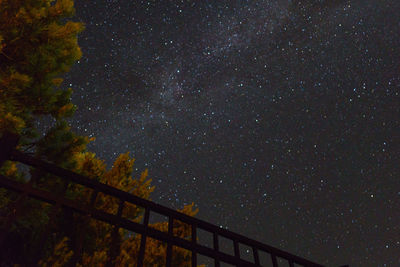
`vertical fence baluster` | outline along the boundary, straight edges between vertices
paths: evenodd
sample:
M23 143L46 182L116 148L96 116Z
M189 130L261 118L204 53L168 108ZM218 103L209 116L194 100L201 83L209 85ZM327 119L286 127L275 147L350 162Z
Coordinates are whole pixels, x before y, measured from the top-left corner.
M275 254L271 254L271 258L273 266L274 267L278 267L278 264L277 259Z
M172 263L172 247L171 240L169 240L169 242L167 244L166 262L166 265L167 267L171 267ZM168 236L171 238L173 235L173 217L171 216L169 216L168 227Z
M141 240L139 252L138 261L138 267L142 267L143 265L145 253L146 241L147 235L146 233L148 228L149 218L150 209L149 207L145 207L144 221L143 223L144 227L144 231L141 235Z
M41 233L40 242L39 244L43 244L43 246L45 245L50 236L53 229L53 225L55 221L57 214L57 213L61 208L61 204L60 202L56 202L52 207L50 212L49 215L49 219L45 227L45 230ZM35 261L30 264L37 264L37 263L40 259L43 252L41 253L40 249L42 248L38 247L37 246L35 253ZM63 197L64 196L67 190L69 183L65 180L63 180L63 187L61 191Z
M290 259L288 260L289 264L290 267L294 267L294 263L293 260Z
M191 226L191 240L193 245L196 245L197 243L197 234L196 227L193 223ZM192 263L192 267L197 267L197 254L195 249L193 247L192 251L192 255L191 259Z
M240 259L240 254L238 241L235 239L233 240L234 248L234 254L236 258Z
M119 222L115 224L111 235L111 244L110 251L108 259L106 266L111 267L113 266L113 263L115 259L116 258L120 248L119 244L120 242L119 229ZM116 216L117 216L119 221L121 219L122 212L124 205L125 201L122 199L120 199Z
M257 247L252 246L254 247L252 247L253 252L254 262L256 265L260 265L259 255Z
M28 195L26 191L27 190L23 190L22 194L17 198L15 202L10 204L9 209L11 210L11 214L8 214L7 217L6 221L4 224L4 231L1 232L0 237L0 248L3 247L3 244L7 236L8 231L19 216L20 215L23 202L27 199ZM22 186L31 187L33 183L33 179L30 179L28 183Z
M218 236L216 232L214 232L213 235L213 246L215 251L218 252L219 252L219 249ZM215 267L220 267L220 261L218 259L214 259Z
M81 233L81 229L77 229L80 233L79 235L78 233L78 238L75 245L74 252L72 258L69 263L70 266L76 266L77 262L81 260L81 256L83 251L83 239L85 235L84 233ZM94 209L95 202L98 194L100 192L96 189L92 191L90 198L89 205L89 209ZM86 214L84 217L83 221L83 225L86 225L90 223L90 214Z

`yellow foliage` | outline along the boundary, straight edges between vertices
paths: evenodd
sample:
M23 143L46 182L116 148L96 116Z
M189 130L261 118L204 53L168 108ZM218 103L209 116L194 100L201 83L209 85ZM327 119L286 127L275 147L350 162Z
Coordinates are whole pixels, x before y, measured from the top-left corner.
M0 131L7 131L17 133L22 129L25 127L25 122L20 118L11 114L12 113L8 113L4 114L0 109Z
M74 4L72 0L57 0L55 4L49 8L49 14L52 16L57 16L55 17L66 15L71 15L74 11ZM50 2L54 2L54 0L50 1Z
M32 23L32 19L29 17L27 12L25 8L23 7L21 7L17 13L15 17L18 20L24 20L28 23Z
M45 260L41 260L39 263L39 266L45 267L49 266L54 267L58 267L65 266L73 255L73 251L68 248L68 239L69 238L65 237L54 247L53 255L52 255Z
M67 116L67 114L71 114L71 112L73 112L75 106L71 103L69 103L65 105L60 108L59 109L56 117L59 118Z
M74 159L76 162L76 168L75 168L77 172L90 178L92 178L98 180L103 176L106 170L106 167L104 161L97 158L96 157L95 153L89 152L81 152L74 154Z
M54 86L58 87L62 84L63 80L62 78L55 78L53 79L52 80L52 81L54 85Z
M5 77L1 75L0 81L0 85L6 88L6 90L10 93L15 93L19 92L24 88L28 87L31 83L31 81L32 81L30 77L24 74L22 74L18 72L14 72L9 75Z
M13 176L17 175L17 171L18 171L16 162L11 162L10 166L7 169L5 173L5 175L9 177L13 177Z
M123 188L124 191L129 191L130 188L126 188L130 186L129 180L131 180L130 177L133 170L134 158L130 158L128 153L130 152L119 155L118 157L115 161L110 171L109 171L105 174L103 178L103 182L111 186L118 187L119 187L121 181L125 181L127 187Z
M199 211L198 208L194 209L194 205L195 205L193 201L191 204L187 205L184 206L183 209L179 210L178 211L190 216L195 216L198 212Z
M48 34L48 38L57 40L62 39L64 39L70 36L75 36L75 35L83 30L83 25L80 23L68 21L65 25L59 25L61 24L55 22L50 24L47 28Z
M3 44L3 42L4 38L0 35L0 54L2 50L5 46L5 44Z
M104 249L103 251L97 251L92 254L94 255L90 255L86 253L83 254L82 259L82 264L78 264L76 265L80 267L91 266L104 267L107 261L107 253Z
M0 174L4 175L11 179L18 181L19 181L23 180L24 176L23 174L18 171L17 164L16 162L8 161L7 161L3 163L3 164L0 168ZM0 210L5 211L9 208L9 205L12 200L8 197L10 192L5 188L0 188Z

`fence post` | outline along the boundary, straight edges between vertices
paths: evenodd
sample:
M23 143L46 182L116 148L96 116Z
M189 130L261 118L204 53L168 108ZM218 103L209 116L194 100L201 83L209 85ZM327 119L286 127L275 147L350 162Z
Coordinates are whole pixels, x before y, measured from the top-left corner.
M3 132L2 136L0 139L0 168L4 163L5 161L9 160L12 152L15 148L18 143L20 137L16 134L6 131L7 132Z

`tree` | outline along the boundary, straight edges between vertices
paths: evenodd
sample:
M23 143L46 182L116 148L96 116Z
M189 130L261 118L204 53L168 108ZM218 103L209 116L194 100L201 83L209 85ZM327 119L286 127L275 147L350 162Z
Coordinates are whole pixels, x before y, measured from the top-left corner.
M71 102L72 89L64 90L61 86L63 80L61 76L82 56L77 40L77 35L84 29L82 24L68 20L74 13L73 0L0 0L0 133L7 131L15 133L21 137L17 148L106 184L148 199L154 188L150 186L151 180L146 169L137 180L132 178L133 160L128 153L120 155L114 163L111 169L107 170L104 162L85 148L92 139L73 133L65 119L73 115L75 107ZM60 215L52 225L52 232L57 233L43 245L39 237L49 225L50 206L37 201L24 199L20 207L23 211L8 234L9 243L15 245L1 251L1 257L11 263L34 264L39 263L44 266L63 266L73 258L72 248L84 247L81 265L104 265L110 252L108 250L112 228L99 222L87 220L66 210L55 211ZM34 186L54 192L63 192L64 184L61 179L33 169L25 170L12 162L6 162L0 169L0 173L18 181L30 182ZM136 259L128 252L137 249L137 236L130 237L122 230L119 236L122 246L116 264L121 266ZM10 192L0 188L0 221L4 222L6 217L11 213L17 197ZM88 189L74 185L67 185L66 190L68 197L81 201L88 201ZM115 211L117 203L100 194L96 201L97 208L110 212ZM188 252L178 250L174 259L181 265L191 261ZM132 205L125 211L130 219L139 220L142 210ZM44 132L38 129L38 121L44 118L53 122ZM183 237L188 235L187 225L177 224L174 230ZM159 246L158 242L149 242L150 253L147 262L159 252L150 246ZM193 205L188 205L182 211L194 216ZM45 247L45 253L38 258L36 249ZM165 223L159 223L154 227L165 228Z

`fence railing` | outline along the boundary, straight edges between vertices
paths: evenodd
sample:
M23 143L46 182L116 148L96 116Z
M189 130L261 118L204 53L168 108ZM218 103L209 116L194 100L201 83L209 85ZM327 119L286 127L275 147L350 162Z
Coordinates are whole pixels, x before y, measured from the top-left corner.
M18 137L10 134L4 134L0 141L0 167L7 160L16 161L57 176L63 179L67 183L74 183L92 189L90 204L83 204L68 198L64 195L57 194L33 187L31 182L24 183L18 182L0 174L0 187L19 193L19 198L14 204L14 213L8 215L5 227L0 234L0 249L4 246L3 242L11 225L17 220L19 207L24 199L33 198L53 205L54 211L61 207L69 210L109 224L113 226L113 231L108 266L112 266L113 261L119 250L118 243L115 237L121 228L141 235L137 266L143 266L147 238L152 238L167 243L166 258L165 262L167 267L171 267L172 261L173 246L184 248L191 252L191 266L198 266L198 256L202 255L213 259L215 267L225 263L237 266L265 266L260 260L260 253L269 256L269 266L277 267L280 262L286 262L284 266L323 266L316 263L246 237L201 220L179 212L120 190L86 177L23 153L15 149ZM95 208L95 200L99 193L114 197L120 201L116 215ZM127 219L122 216L122 212L127 203L141 207L144 211L143 222L139 223ZM150 213L160 214L168 218L168 232L162 232L149 226ZM174 236L172 226L177 220L191 226L191 236L189 240ZM212 246L207 246L198 242L199 231L209 232L212 236ZM220 250L220 238L230 240L233 244L233 253L229 254ZM249 246L252 251L251 260L243 258L239 246ZM78 250L74 255L74 262L79 261L80 253ZM49 233L44 233L43 239L48 238ZM52 216L56 216L56 212L51 212Z

